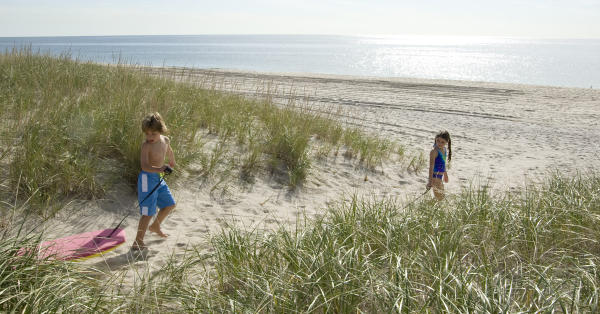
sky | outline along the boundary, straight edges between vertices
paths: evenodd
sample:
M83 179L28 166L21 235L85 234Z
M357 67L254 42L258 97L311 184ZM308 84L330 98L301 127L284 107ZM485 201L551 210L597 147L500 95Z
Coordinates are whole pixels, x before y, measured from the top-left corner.
M495 36L549 38L600 38L600 0L529 0L525 1L509 0L362 0L222 0L202 1L180 0L162 1L90 0L0 0L0 37L43 36L147 35L234 34L328 34L351 35L424 35L447 36Z

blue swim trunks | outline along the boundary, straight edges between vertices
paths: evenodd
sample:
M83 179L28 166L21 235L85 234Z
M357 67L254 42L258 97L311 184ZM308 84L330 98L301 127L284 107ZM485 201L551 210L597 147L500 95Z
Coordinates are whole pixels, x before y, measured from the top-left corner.
M138 181L137 185L138 189L138 199L141 215L152 216L156 214L158 208L162 209L176 204L168 186L164 180L161 182L159 187L148 197L147 196L161 180L160 174L141 171L138 177Z

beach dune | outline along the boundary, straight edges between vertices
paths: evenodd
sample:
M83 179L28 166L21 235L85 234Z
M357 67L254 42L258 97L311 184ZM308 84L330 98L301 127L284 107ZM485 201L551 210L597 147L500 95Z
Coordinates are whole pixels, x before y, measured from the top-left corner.
M270 95L276 103L284 105L291 99L308 109L326 113L350 126L355 126L377 135L395 140L406 145L411 151L427 155L438 130L448 130L452 137L452 166L449 173L450 181L446 186L449 193L459 193L461 188L478 181L498 191L504 191L544 177L554 169L571 174L580 169L598 169L600 147L600 91L593 89L567 88L474 82L412 79L400 79L294 74L277 74L179 68L157 68L147 67L140 70L208 87L258 98ZM358 168L355 162L340 155L315 162L305 183L298 189L292 191L267 174L258 175L253 185L231 185L225 193L215 193L191 175L171 187L178 203L176 209L163 225L170 237L165 239L148 235L149 251L140 257L130 252L128 243L111 253L85 262L117 272L134 264L128 276L133 282L140 273L132 270L148 266L151 272L165 264L169 257L182 255L189 246L207 247L207 236L234 223L250 229L273 229L282 226L291 226L303 218L322 213L328 205L354 195L365 197L393 197L405 202L415 198L425 190L427 167L416 173L409 171L406 164L393 158L374 171ZM47 223L45 237L52 238L64 234L111 227L130 211L137 211L134 191L128 187L119 187L104 200L74 204ZM133 239L139 216L134 212L124 223L129 242Z

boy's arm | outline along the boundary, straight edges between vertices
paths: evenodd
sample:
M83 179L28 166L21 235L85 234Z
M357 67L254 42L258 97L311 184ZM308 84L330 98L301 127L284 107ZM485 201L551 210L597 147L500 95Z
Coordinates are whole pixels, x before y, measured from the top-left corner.
M167 156L169 161L169 165L171 168L175 168L176 164L174 154L170 145L170 139L168 138L166 138L167 148Z
M142 144L140 160L142 170L147 172L158 173L162 172L166 169L165 168L164 166L160 167L155 167L151 165L150 164L148 159L150 147L144 143L145 144Z

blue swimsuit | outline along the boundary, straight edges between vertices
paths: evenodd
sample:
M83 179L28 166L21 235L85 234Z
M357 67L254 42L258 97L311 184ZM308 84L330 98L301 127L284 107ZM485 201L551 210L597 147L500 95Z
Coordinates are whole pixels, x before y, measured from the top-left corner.
M433 178L443 179L443 174L446 170L446 154L442 154L442 152L438 149L440 148L434 147L437 149L438 153L434 163L433 176Z

